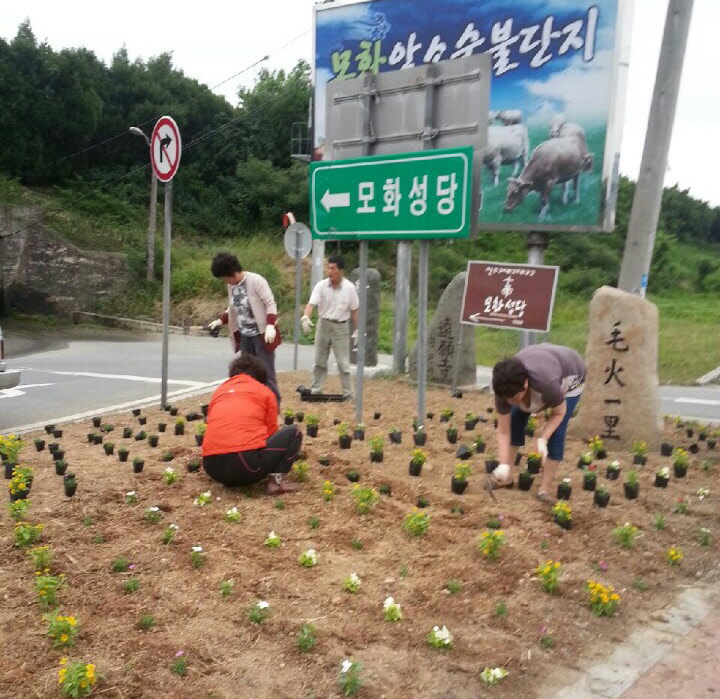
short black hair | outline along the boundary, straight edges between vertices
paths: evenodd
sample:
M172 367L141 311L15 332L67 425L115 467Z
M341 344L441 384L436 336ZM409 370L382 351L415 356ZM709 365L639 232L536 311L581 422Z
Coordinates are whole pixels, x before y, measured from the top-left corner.
M502 360L495 364L492 375L492 384L494 393L501 398L508 398L516 394L525 388L525 382L529 377L526 367L517 357L510 357Z
M341 255L337 254L333 254L328 257L328 264L335 264L338 269L344 269L345 267L344 259Z
M245 374L263 384L267 383L267 370L263 364L255 356L243 354L234 358L230 363L229 368L229 376L233 377L240 374Z
M211 272L215 278L219 278L232 276L238 272L242 272L243 270L236 256L226 252L221 252L216 254L211 263Z

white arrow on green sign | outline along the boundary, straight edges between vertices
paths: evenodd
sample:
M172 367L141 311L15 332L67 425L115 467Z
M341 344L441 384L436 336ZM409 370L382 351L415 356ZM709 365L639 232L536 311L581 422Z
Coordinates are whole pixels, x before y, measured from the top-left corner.
M310 163L311 228L315 239L391 239L460 238L469 236L471 227L472 147L375 156L348 160Z

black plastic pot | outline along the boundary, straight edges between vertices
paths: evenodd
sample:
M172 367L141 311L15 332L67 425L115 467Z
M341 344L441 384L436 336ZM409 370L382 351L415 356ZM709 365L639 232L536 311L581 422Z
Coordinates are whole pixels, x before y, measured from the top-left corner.
M561 482L557 487L557 499L562 500L568 500L571 498L572 488L571 484Z
M519 474L518 479L518 485L520 490L525 491L529 491L531 488L534 480L533 475L526 471L524 471Z
M465 444L461 444L456 451L456 458L463 460L468 460L472 456L472 452Z
M538 474L540 471L541 463L541 459L534 459L528 458L527 463L527 470L532 474Z
M123 438L131 438L133 434L133 430L129 427L125 427L123 430Z
M606 478L609 480L613 481L618 479L620 474L620 469L615 469L608 467L606 469Z
M628 499L637 499L639 494L639 484L636 483L632 484L625 482L623 486L625 497Z
M449 415L445 415L441 414L439 420L441 423L444 422L449 422L451 416Z
M687 429L686 430L686 434L688 438L692 438L694 435L694 429L689 428Z
M59 443L52 442L48 444L48 450L51 454L56 452L60 447Z
M195 435L195 439L197 447L198 446L202 446L204 441L204 435Z
M120 462L127 462L128 457L129 455L129 451L127 450L119 450L118 453L118 457Z
M699 449L699 445L697 443L693 443L689 445L688 450L689 452L694 454L698 453Z
M707 440L707 446L708 450L714 450L718 441L714 438L711 438Z
M203 416L207 417L208 410L209 406L209 404L204 404L202 405L201 406L201 411L203 415Z
M55 428L55 425L53 424L47 424L49 425L45 425L44 429L48 435L52 434Z
M92 419L92 423L93 427L98 428L100 427L102 419L101 417L93 417Z
M174 433L177 437L178 436L184 435L185 431L185 425L181 423L182 424L176 424L174 429Z
M107 443L103 445L104 450L106 455L112 455L114 452L114 445L112 445L108 443Z
M454 494L462 495L466 489L468 484L468 480L461 480L457 479L453 476L451 479L451 489Z
M655 486L661 488L666 488L669 482L669 478L664 478L658 475L656 475L654 483Z
M597 452L596 451L595 457L596 459L601 460L607 458L607 451L604 449L602 449Z
M67 484L67 482L64 486L65 495L68 497L72 497L75 495L77 488L77 483Z
M284 418L284 424L287 425L291 425L293 424L295 419L293 415L286 415Z
M158 423L158 431L162 433L166 432L167 423Z
M87 439L88 443L94 443L94 439L95 433L91 432L92 433L87 433Z
M12 477L12 472L14 468L15 464L9 461L3 461L4 469L4 478L9 481Z
M141 431L135 434L135 440L137 441L141 441L145 439L147 435L144 431Z
M496 459L486 459L485 462L486 473L490 474L498 467L499 463Z
M68 464L64 460L60 460L55 462L55 473L60 476L64 476L67 470Z
M176 407L170 407L169 412L171 416L177 416L178 412L178 408Z
M454 433L446 432L446 436L449 443L453 444L457 443L458 437L457 433L456 432Z
M43 451L45 448L45 440L37 440L33 443L35 444L36 451L39 452Z
M593 498L593 504L598 507L606 508L610 500L610 493L602 493L595 490Z
M315 424L307 424L306 427L306 432L307 436L312 437L317 437L319 425Z
M422 469L422 464L418 463L414 463L413 461L410 461L409 468L409 476L420 477Z
M132 410L132 415L136 417L140 415L141 413L141 409L139 408L137 408Z
M415 432L413 435L413 441L416 446L424 446L427 441L427 433L423 432Z
M597 477L591 478L587 478L583 477L583 490L591 492L595 491L597 483Z
M148 443L150 447L157 447L159 443L159 436L157 435L152 435L148 437Z
M706 441L707 437L707 432L703 431L702 431L698 433L698 440L701 441Z
M426 418L430 420L432 420L434 417L434 412L427 412L426 414Z
M141 425L145 425L147 422L147 417L145 416L138 416L138 423Z
M357 482L360 480L360 476L358 472L351 471L346 474L347 477L349 481L353 482Z
M329 457L320 457L318 460L319 464L322 466L328 467L330 465L330 461Z
M388 436L391 443L397 444L401 444L402 442L402 432L398 431L394 431L396 432L390 432Z
M475 429L477 422L476 418L471 420L465 420L464 426L465 430L470 431L474 429Z
M668 443L662 443L661 446L661 455L664 456L671 456L673 451L674 447L672 444Z
M57 430L53 430L53 437L57 439L62 438L63 434L63 430L59 430L55 429Z
M133 472L136 473L140 473L143 471L144 465L144 460L139 460L141 461L133 461Z
M190 473L194 473L199 471L200 469L200 462L196 460L192 460L187 463L187 471Z
M483 443L479 443L475 442L474 444L475 452L478 453L484 453L486 449L486 445L483 441Z
M59 449L52 453L53 460L56 461L61 460L64 458L64 454L65 454L64 450L59 450Z
M15 502L15 501L27 499L29 495L29 491L25 490L17 493L10 493L10 501Z
M644 466L647 462L647 457L639 454L635 454L633 460L633 464L638 465Z
M381 412L374 412L373 418L374 417L375 421L376 420L380 419L381 415Z
M364 441L365 437L365 433L364 429L354 429L353 434L353 439L361 441Z
M352 437L349 435L343 435L339 437L339 445L341 449L350 449L352 442Z
M516 466L520 466L523 456L522 452L518 452L515 457L514 465Z
M384 453L382 452L371 452L370 455L370 461L374 463L380 463L384 461Z
M299 423L303 422L304 420L304 413L303 411L299 411L295 413L295 420Z
M429 502L426 496L419 496L416 500L416 506L419 508L425 508L429 506Z
M572 521L565 521L559 520L556 516L554 519L557 524L562 528L566 530L570 530L572 527Z
M687 465L682 465L682 466L673 464L673 471L676 478L684 478L687 474L687 469L688 469Z

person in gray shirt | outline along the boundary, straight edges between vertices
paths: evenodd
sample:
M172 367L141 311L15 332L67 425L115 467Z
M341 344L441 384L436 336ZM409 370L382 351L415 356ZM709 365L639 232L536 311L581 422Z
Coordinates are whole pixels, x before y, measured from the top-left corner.
M543 462L541 480L537 496L541 501L554 502L550 495L559 464L563 460L567 424L574 411L584 387L586 368L582 357L574 350L568 347L546 343L525 347L514 356L503 360L494 365L492 379L498 422L496 433L499 465L488 477L487 486L488 490L512 484L513 480L510 464L514 463L518 448L525 445L525 429L530 415L549 409L550 413L536 441L535 451L541 455Z

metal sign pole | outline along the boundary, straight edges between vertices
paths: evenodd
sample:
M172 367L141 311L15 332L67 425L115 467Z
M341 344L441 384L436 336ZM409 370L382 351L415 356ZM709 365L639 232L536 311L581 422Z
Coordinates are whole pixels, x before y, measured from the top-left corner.
M168 382L169 327L170 313L170 286L171 264L171 238L172 216L172 179L165 184L164 201L164 227L163 250L163 285L162 296L163 300L162 319L162 368L161 391L161 406L167 405Z
M367 277L368 255L368 243L366 239L359 242L359 303L357 361L356 390L356 424L363 423L363 386L365 359L367 312Z
M423 426L425 421L426 411L427 353L427 308L428 286L429 246L429 240L421 240L419 244L418 271L418 337L417 344L418 348L417 357L418 403L418 425Z
M459 325L459 336L458 341L456 344L453 361L453 369L451 391L455 391L458 387L458 378L460 359L463 344L464 334L464 326L461 322Z
M544 265L544 252L548 245L549 239L548 233L543 231L531 231L528 235L527 239L528 257L528 265ZM535 343L536 333L532 331L522 331L520 337L520 347L525 348Z
M294 345L293 368L296 372L298 368L298 349L300 333L300 315L301 293L302 272L301 257L301 238L299 230L295 235L295 261L296 265L295 284L295 302L294 325Z

